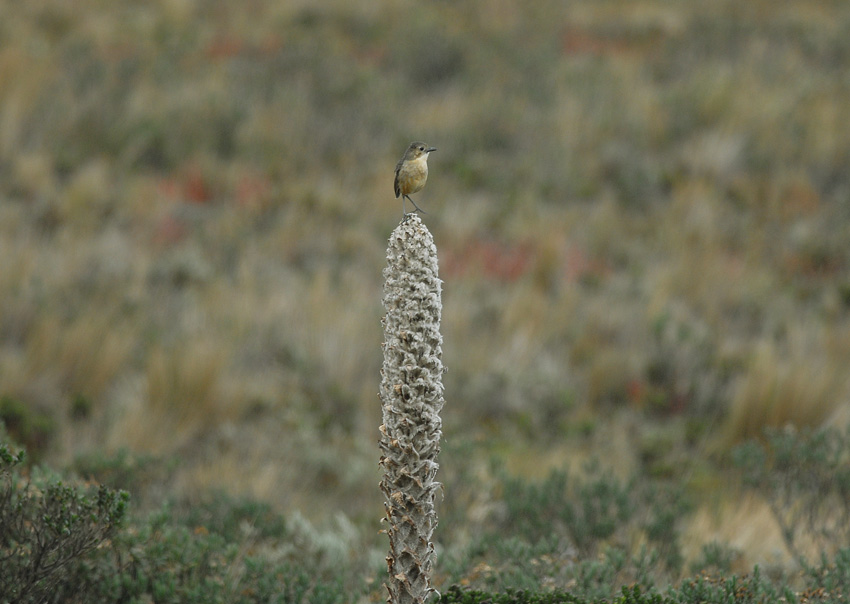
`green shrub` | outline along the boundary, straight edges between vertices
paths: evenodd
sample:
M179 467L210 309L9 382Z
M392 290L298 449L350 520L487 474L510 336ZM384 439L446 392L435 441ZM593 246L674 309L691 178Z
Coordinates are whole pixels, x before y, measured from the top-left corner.
M32 458L39 459L49 444L55 432L56 427L52 416L9 396L1 396L0 401L0 422L5 426L5 430L17 442L23 445Z
M682 492L664 483L636 477L624 482L592 462L585 469L585 477L571 479L565 472L556 471L539 484L528 483L518 478L506 477L504 486L506 513L503 528L515 531L525 539L536 541L557 537L567 539L581 557L592 557L608 542L625 544L633 530L642 531L651 542L665 548L665 564L676 570L681 564L681 557L678 551L676 522L689 509Z
M235 498L223 492L215 492L198 501L180 506L180 523L192 527L203 526L207 530L221 535L229 541L237 541L243 538L248 528L255 538L266 539L282 539L290 536L284 517L278 513L274 512L269 504L246 498Z
M21 471L24 452L15 453L4 443L0 448L0 569L0 592L5 603L38 603L54 601L58 587L66 582L73 566L96 548L107 542L124 518L128 497L126 493L111 490L103 486L95 487L68 483L46 471L33 470L29 479Z
M124 490L132 495L134 502L138 507L140 500L152 498L156 493L156 485L166 484L177 463L173 461L164 461L152 455L134 453L126 449L120 449L115 454L109 455L98 452L87 453L76 458L71 468L74 472L87 479L109 486L110 488Z
M138 602L153 601L158 603L201 604L268 602L320 602L329 604L342 602L343 589L340 580L309 572L304 566L290 562L276 562L251 551L251 540L231 541L200 526L193 529L177 523L167 508L136 524L116 538L111 548L98 557L80 564L73 579L65 583L57 593L63 602Z
M715 541L702 545L700 557L695 560L690 564L690 568L693 572L708 571L708 570L725 573L730 572L733 562L741 555L740 551L728 545Z
M312 529L305 521L288 524L266 504L216 493L199 497L197 501L162 505L153 514L126 516L128 494L103 485L81 484L45 469L24 467L25 453L0 443L0 600L3 604L46 603L80 604L87 603L251 603L255 602L339 604L346 601L349 595L365 589L355 564L344 569L339 556L341 537L334 541ZM150 478L147 471L159 465L151 458L137 457L125 451L113 457L95 456L80 460L75 465L93 475L136 489ZM6 437L0 424L0 442Z
M591 601L572 593L559 590L546 593L511 589L501 594L496 594L475 590L462 590L457 586L453 586L439 598L439 604L586 604ZM673 603L671 599L653 591L643 592L637 585L621 588L619 596L611 599L612 604L664 604Z
M556 470L541 482L529 482L517 477L502 476L502 499L492 524L463 551L455 551L442 558L441 568L453 580L494 589L518 588L539 590L545 586L572 585L571 592L589 599L612 598L623 583L635 583L648 587L677 578L683 564L679 535L680 520L690 508L680 488L644 477L623 480L591 463L580 478Z
M255 505L216 496L195 506L167 505L147 517L133 519L128 528L114 537L109 548L104 548L75 567L73 575L56 590L57 602L139 603L144 602L191 604L305 603L338 604L346 601L346 594L358 590L350 582L351 570L339 566L329 570L322 559L322 552L316 544L304 542L294 543L298 536L287 534L283 540L283 519L268 512L262 504ZM259 530L242 531L238 524L256 519L258 510L263 520Z
M806 550L812 546L833 555L839 548L850 546L850 427L842 431L834 428L800 431L790 427L783 429L767 429L763 441L751 441L733 450L733 462L742 470L745 483L753 488L765 498L780 528L787 547L805 567Z

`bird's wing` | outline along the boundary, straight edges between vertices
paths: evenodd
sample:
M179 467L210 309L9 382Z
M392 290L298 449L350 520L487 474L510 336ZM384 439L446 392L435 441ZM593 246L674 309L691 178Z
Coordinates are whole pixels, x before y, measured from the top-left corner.
M400 189L398 179L399 172L404 162L404 158L402 158L397 164L395 169L394 186L395 197L398 198L400 195Z

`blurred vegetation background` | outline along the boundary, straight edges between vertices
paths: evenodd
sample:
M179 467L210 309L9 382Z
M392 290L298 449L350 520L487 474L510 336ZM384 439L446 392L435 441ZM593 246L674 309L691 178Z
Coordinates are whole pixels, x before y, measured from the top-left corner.
M677 482L697 503L682 531L687 559L716 539L741 551L741 565L787 563L794 559L766 502L730 482L730 449L772 427L843 426L850 418L847 370L850 360L850 4L837 0L726 0L704 3L683 0L467 1L346 0L273 2L41 0L0 5L0 419L36 459L64 467L83 457L128 451L178 461L149 482L153 493L185 500L212 490L255 499L333 530L343 526L381 547L378 454L381 282L386 239L402 214L391 188L394 165L411 139L435 145L428 186L416 197L437 243L444 286L443 324L446 398L441 476L447 491L439 512L455 530L434 536L447 549L501 518L487 487L503 470L532 480L598 463L622 479L636 475Z

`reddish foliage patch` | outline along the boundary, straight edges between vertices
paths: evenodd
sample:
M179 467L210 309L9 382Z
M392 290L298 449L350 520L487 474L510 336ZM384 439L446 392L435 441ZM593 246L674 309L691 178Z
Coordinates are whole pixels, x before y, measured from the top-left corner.
M182 193L185 200L194 203L202 204L209 202L212 196L206 179L203 174L200 168L196 166L191 166L183 177L182 188Z
M504 282L513 282L546 262L544 253L542 258L540 251L532 242L505 243L489 239L477 238L467 243L458 249L450 249L441 262L441 272L448 277L458 277L474 272L489 278ZM566 282L582 281L591 278L602 278L610 274L612 269L605 261L591 257L579 246L573 245L560 254L559 268L554 269Z
M571 282L581 281L591 277L600 277L609 275L611 272L611 268L605 261L594 258L588 255L584 249L576 245L571 245L566 252L565 264L563 274L566 281Z
M188 234L188 229L186 225L183 221L171 214L167 214L159 219L154 227L153 237L153 241L156 245L166 247L173 245L180 242L186 238Z
M457 250L450 250L442 264L443 273L451 277L462 276L472 270L477 271L489 278L505 282L513 282L527 272L534 255L530 244L526 243L512 244L507 244L485 239L475 239Z
M158 188L161 195L171 200L202 204L211 200L212 196L211 190L201 168L195 165L191 165L181 171L179 175L163 179L158 184Z
M241 39L230 36L222 36L213 40L206 48L204 53L208 59L224 59L234 57L242 53L245 47L245 42Z
M235 198L236 202L239 206L256 207L262 206L268 198L270 189L269 179L265 175L259 174L243 174L240 177L235 189Z
M561 33L561 48L565 55L593 55L604 56L640 54L653 49L661 40L663 36L661 32L650 36L637 38L600 33L576 27L568 27Z

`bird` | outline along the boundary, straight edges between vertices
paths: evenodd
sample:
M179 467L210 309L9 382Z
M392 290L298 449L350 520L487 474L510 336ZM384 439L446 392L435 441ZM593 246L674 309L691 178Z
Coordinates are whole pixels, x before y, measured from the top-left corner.
M419 191L425 186L428 175L428 169L427 162L429 154L437 149L422 142L412 142L407 149L397 164L395 170L394 186L395 198L402 197L403 211L403 219L408 216L404 203L405 198L413 204L415 209L413 213L417 212L426 213L408 196Z

